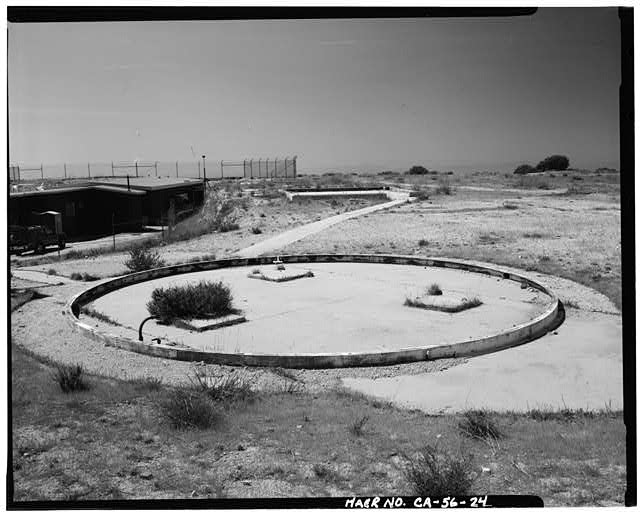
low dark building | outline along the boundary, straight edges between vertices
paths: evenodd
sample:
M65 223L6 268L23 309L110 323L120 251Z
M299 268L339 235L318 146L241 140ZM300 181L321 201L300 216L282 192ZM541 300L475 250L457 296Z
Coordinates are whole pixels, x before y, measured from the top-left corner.
M12 193L9 199L9 225L35 225L38 219L35 215L44 211L56 211L62 214L63 229L69 239L73 239L110 234L114 229L117 232L141 230L144 225L166 225L172 202L178 219L195 211L202 203L204 199L203 183L199 181L175 181L164 179L131 179L128 185L126 179L117 180L86 183L72 187L59 188L46 190Z

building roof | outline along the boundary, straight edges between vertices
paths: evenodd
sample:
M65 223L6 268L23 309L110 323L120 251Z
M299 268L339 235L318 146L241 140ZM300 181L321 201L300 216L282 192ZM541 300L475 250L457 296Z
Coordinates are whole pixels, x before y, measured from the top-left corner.
M132 190L151 191L189 187L202 187L202 180L185 178L157 177L130 177L128 183L126 177L120 177L116 178L108 178L103 180L90 182L93 185L107 185L120 189L129 186Z
M41 190L18 192L14 192L10 193L10 198L16 198L42 196L45 196L57 194L64 194L82 191L95 190L107 191L120 194L124 194L138 196L145 195L147 192L133 189L129 190L118 187L111 187L107 185L96 185L88 184L84 185L71 187L55 188Z

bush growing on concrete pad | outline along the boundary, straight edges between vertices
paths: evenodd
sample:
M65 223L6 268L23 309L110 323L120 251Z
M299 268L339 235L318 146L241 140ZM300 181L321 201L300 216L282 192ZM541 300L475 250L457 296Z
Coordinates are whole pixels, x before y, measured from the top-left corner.
M142 246L132 248L129 252L129 258L125 261L125 265L130 271L135 272L144 271L164 266L165 262L160 256L157 250L146 248Z
M161 323L169 324L176 319L213 318L232 314L236 312L232 305L232 295L229 287L221 282L202 281L196 284L190 284L165 288L157 288L152 291L151 301L147 303L147 308L151 316L156 316Z

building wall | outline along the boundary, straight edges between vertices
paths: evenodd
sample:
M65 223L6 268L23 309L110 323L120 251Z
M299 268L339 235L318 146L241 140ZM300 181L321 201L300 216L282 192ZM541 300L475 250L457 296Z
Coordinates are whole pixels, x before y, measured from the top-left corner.
M142 224L142 196L135 196L112 192L89 189L60 193L30 195L19 197L10 197L9 208L10 224L21 225L30 225L37 222L32 213L50 210L60 212L62 216L63 230L68 238L105 235L112 233L112 214L117 225L116 232L140 229Z

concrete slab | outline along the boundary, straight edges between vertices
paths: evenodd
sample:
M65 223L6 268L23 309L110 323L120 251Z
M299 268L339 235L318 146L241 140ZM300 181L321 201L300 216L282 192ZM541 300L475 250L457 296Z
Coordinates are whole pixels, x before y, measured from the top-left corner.
M244 312L248 322L207 333L186 334L175 327L155 325L151 321L145 327L145 333L207 351L311 354L316 353L382 351L451 343L492 335L532 319L544 311L549 298L541 293L521 289L517 282L453 269L383 264L331 263L309 263L305 264L287 264L287 269L302 272L311 271L315 275L313 280L298 280L275 285L259 280L250 280L247 267L230 268L172 276L132 285L109 293L94 302L94 308L126 326L136 327L147 314L146 305L154 288L207 280L222 281L231 287L235 305ZM431 282L438 282L442 288L460 295L474 296L481 292L484 304L474 309L455 314L407 308L403 305L405 298L417 289L422 290Z
M354 390L391 401L397 404L430 412L457 412L472 408L486 408L499 411L524 411L535 408L570 408L601 409L609 406L614 409L622 409L622 324L620 316L572 309L567 309L567 316L563 325L555 332L528 344L471 359L467 363L438 373L377 379L355 378L343 379L343 384Z

